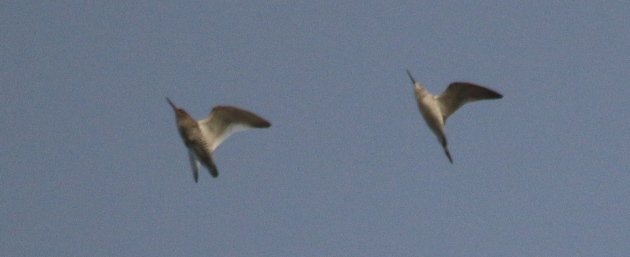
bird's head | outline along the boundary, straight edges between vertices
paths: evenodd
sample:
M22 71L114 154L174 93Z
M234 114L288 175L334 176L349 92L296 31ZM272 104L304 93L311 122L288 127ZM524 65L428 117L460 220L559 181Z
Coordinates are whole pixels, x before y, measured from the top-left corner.
M175 113L177 118L184 116L189 116L186 111L182 109L177 107L167 96L166 99L172 108Z
M425 88L418 82L414 79L409 70L406 70L407 73L414 87L414 91L417 97L419 97L427 93Z

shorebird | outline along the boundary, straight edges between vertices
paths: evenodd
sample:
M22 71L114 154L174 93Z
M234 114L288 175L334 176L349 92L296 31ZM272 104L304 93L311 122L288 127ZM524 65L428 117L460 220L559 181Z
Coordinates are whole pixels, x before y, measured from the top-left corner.
M430 94L421 84L416 81L407 69L407 72L414 86L414 90L419 109L425 121L434 134L436 135L444 150L444 151L451 164L453 161L447 146L447 141L444 128L447 118L463 105L469 102L488 99L498 99L504 96L490 89L474 84L466 82L452 82L441 95L437 96Z
M166 99L175 112L177 127L181 137L188 150L189 158L192 169L194 181L198 182L198 171L201 163L205 166L213 177L218 177L218 171L212 157L213 151L233 133L253 128L267 128L271 126L269 122L253 113L233 106L214 106L207 118L199 121L195 120L184 110L178 107L167 97Z

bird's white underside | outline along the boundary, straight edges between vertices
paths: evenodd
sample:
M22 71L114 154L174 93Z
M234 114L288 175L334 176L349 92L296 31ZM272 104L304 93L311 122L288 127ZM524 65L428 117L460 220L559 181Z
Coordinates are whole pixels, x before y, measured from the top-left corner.
M211 120L211 116L210 118L198 121L199 126L201 129L202 135L206 142L209 148L210 152L214 152L219 146L221 144L234 133L244 131L252 128L241 123L233 123L224 127L225 126L224 124L215 124L218 123L216 120ZM219 129L223 126L223 130Z

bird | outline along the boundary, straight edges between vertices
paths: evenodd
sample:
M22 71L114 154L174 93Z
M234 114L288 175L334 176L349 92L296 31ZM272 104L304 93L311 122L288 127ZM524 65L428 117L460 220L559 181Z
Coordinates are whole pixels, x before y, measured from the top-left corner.
M198 182L200 163L204 166L214 178L218 177L218 170L213 160L212 153L216 150L218 146L234 133L254 128L269 128L271 123L257 115L249 111L237 107L225 105L220 105L214 106L207 118L198 121L194 119L183 109L178 107L167 97L165 97L175 113L177 127L180 135L188 151L189 158L192 169L194 181Z
M414 86L414 91L419 109L426 123L434 134L436 135L451 165L453 160L449 151L445 130L446 119L466 103L480 100L497 99L503 98L503 95L493 90L468 82L456 82L450 83L446 90L442 94L438 96L430 94L421 84L414 79L409 70L406 70Z

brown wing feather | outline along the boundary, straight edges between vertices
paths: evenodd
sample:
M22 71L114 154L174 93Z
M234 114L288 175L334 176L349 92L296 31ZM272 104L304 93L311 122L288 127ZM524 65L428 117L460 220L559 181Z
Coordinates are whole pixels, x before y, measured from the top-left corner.
M455 82L450 84L443 94L439 96L439 100L442 104L441 108L445 119L453 113L464 104L469 102L488 99L498 99L503 97L501 94L493 90L474 84L466 82Z
M212 119L221 119L223 124L238 123L246 125L251 127L258 128L267 128L271 126L269 122L261 117L251 112L236 107L230 106L215 106L212 111Z

